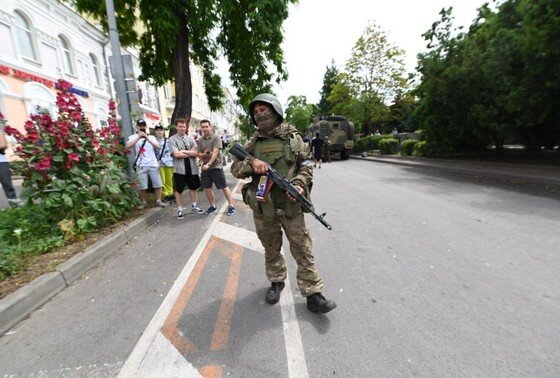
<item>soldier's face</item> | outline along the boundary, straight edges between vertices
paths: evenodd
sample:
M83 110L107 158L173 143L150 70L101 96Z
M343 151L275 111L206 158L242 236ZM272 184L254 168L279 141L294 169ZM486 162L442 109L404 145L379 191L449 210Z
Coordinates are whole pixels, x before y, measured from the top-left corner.
M253 114L255 116L261 115L265 113L270 108L266 105L261 103L257 103L254 107Z

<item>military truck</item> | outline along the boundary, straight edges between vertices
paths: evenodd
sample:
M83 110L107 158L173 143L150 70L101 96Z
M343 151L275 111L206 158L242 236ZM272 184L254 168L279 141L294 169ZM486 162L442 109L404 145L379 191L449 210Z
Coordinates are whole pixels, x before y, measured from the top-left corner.
M346 119L345 117L337 115L331 115L333 116L328 116L311 124L307 136L311 138L315 137L317 131L318 133L319 131L321 139L327 137L331 145L331 157L339 153L341 160L347 160L354 145L353 139L355 130L354 124Z

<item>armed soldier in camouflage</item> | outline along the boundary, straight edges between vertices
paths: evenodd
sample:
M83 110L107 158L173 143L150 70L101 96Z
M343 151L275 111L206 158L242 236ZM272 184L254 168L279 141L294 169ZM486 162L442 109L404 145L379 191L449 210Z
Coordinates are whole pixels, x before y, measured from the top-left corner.
M249 157L243 161L237 160L232 164L231 173L237 178L252 177L252 181L244 185L242 192L244 202L251 207L258 237L265 248L265 261L266 273L271 285L266 295L266 303L273 304L278 302L287 277L287 271L285 261L281 252L283 228L290 243L290 251L297 264L297 281L301 293L307 300L307 306L310 311L317 313L327 313L336 307L336 303L323 297L323 281L317 271L312 250L312 242L309 230L306 225L301 207L291 196L270 182L267 173L269 164L282 175L288 178L301 194L309 195L309 186L312 181L313 173L311 166L302 164L307 154L306 146L294 127L283 122L283 110L277 99L272 94L258 94L249 106L251 119L258 129L246 146Z

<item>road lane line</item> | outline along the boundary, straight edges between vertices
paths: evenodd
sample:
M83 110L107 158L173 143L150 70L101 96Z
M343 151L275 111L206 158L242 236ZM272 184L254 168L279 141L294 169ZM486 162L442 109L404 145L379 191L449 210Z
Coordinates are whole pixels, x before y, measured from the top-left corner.
M289 377L306 378L308 377L307 366L299 326L295 310L294 302L289 278L285 282L285 290L281 291L280 303L283 325L283 330L288 366L288 373Z
M288 364L288 373L289 377L300 377L304 378L308 377L307 366L298 322L297 318L289 279L285 281L286 286L281 295L280 302L283 325L284 338ZM238 244L247 248L264 254L264 249L255 232L223 223L219 223L214 230L214 235L222 239ZM285 255L284 251L281 252Z

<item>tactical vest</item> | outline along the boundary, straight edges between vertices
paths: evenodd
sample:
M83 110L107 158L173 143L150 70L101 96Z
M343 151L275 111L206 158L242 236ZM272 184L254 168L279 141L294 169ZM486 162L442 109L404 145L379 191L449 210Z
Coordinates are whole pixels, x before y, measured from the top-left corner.
M299 146L295 138L292 136L285 140L277 138L269 139L259 139L254 146L253 156L258 159L268 163L280 174L290 180L297 174L297 167L296 163ZM261 214L266 218L272 218L276 215L285 215L289 217L294 217L301 213L301 206L297 203L293 203L288 199L284 190L280 189L277 185L273 185L266 202L257 201L256 196L257 186L260 179L260 175L255 175L250 183L246 184L243 189L243 198L245 203L249 205L254 212Z

